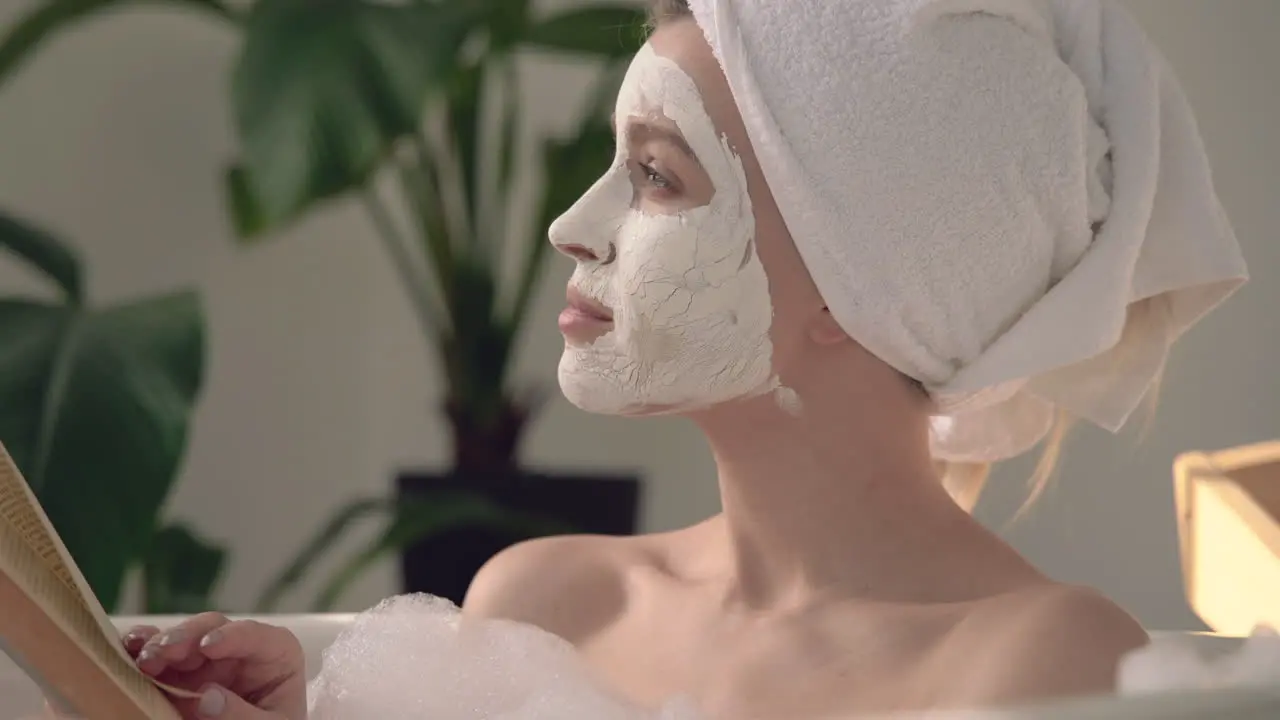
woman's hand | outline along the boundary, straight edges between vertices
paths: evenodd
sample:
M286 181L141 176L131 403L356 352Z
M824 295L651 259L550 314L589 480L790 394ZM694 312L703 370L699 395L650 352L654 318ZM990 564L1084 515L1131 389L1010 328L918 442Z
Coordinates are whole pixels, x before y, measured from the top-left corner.
M169 684L201 692L199 700L172 699L185 718L223 718L227 720L274 719L304 720L306 713L306 688L302 647L296 637L286 629L252 621L230 621L219 613L205 613L193 617L162 633L152 628L137 628L126 636L126 647L137 646L137 665L143 672Z
M296 637L286 629L252 621L231 621L217 613L204 613L193 617L165 631L146 626L132 628L124 637L125 648L136 661L140 670L166 684L199 692L199 699L169 698L187 720L209 718L224 720L304 720L306 716L306 683L302 648Z

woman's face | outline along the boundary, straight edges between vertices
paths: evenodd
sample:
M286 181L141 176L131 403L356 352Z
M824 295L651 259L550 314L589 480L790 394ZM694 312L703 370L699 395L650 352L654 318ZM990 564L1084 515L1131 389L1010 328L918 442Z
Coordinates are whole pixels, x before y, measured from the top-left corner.
M725 80L699 29L691 20L664 24L635 58L620 90L615 111L617 146L614 162L596 184L550 228L550 240L578 263L567 290L569 303L559 322L567 344L558 370L566 397L586 411L633 414L691 411L777 389L781 362L805 335L806 316L823 309L760 173Z

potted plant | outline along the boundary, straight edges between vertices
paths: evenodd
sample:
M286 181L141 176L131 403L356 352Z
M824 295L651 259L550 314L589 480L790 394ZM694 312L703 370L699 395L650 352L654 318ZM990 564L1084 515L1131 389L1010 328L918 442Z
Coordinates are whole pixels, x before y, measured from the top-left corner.
M20 469L100 602L109 612L116 610L126 575L139 566L143 573L144 613L190 612L211 609L210 596L224 563L225 551L206 542L182 524L161 525L161 510L178 475L187 440L189 421L200 393L204 368L204 319L198 295L190 289L101 308L88 304L82 264L72 249L39 228L0 211L0 256L7 255L41 276L56 291L53 299L0 295L0 440Z
M261 606L266 610L353 521L373 512L388 515L387 529L329 580L318 604L329 605L363 568L383 555L401 551L405 591L426 590L458 601L475 571L492 554L522 537L571 529L620 534L634 531L639 491L635 476L602 477L530 472L519 463L519 440L538 407L538 393L515 390L509 371L547 253L546 227L596 179L614 146L606 112L624 63L642 43L643 12L638 8L611 4L581 6L546 18L534 18L529 0L410 0L397 4L365 0L257 0L246 8L220 0L170 0L173 6L200 10L242 34L243 44L232 73L231 92L242 157L227 173L228 200L239 236L247 242L260 241L325 201L353 195L365 206L373 234L389 254L408 302L448 387L438 410L452 430L453 458L443 472L404 472L397 480L396 498L359 500L338 512L268 590ZM595 91L570 136L544 139L538 162L542 178L538 217L525 224L513 224L505 211L513 189L520 113L515 77L516 54L527 49L579 54L603 63ZM18 22L0 45L0 82L55 33L94 14L130 0L47 0ZM410 212L398 219L375 188L375 181L390 175ZM503 278L500 261L509 245L522 255L515 278Z
M245 8L223 0L169 0L174 6L199 10L239 31L243 42L231 77L231 97L242 156L226 172L227 199L238 235L246 244L261 241L323 203L342 197L359 199L368 217L370 231L387 252L448 389L437 410L452 430L452 462L441 472L406 471L397 479L395 497L358 500L339 510L268 589L258 609L267 610L354 521L372 513L388 516L385 531L329 579L316 605L327 608L365 567L389 553L401 552L405 591L427 591L459 601L478 567L501 548L527 536L569 530L617 534L634 532L639 495L638 477L531 472L519 463L520 439L539 406L539 392L517 392L509 371L548 250L546 228L595 181L614 149L608 113L624 64L643 42L643 10L616 3L580 6L545 18L535 18L528 0L409 0L394 4L372 0L256 0ZM576 127L567 137L543 138L535 170L541 175L538 215L530 222L514 223L507 212L516 176L520 108L514 69L518 53L529 50L576 54L601 64L598 80ZM83 18L130 0L47 0L19 22L0 46L0 81L53 34ZM385 178L392 181L408 217L397 217L374 185ZM522 255L514 278L503 277L501 260L510 248Z
M243 20L244 44L234 72L233 98L243 157L228 173L229 194L241 237L255 241L330 198L355 195L364 207L373 234L389 254L421 331L429 342L447 389L438 411L452 431L453 462L442 472L402 472L394 500L363 499L339 511L269 589L258 609L266 610L353 521L369 512L389 514L387 529L329 580L315 607L327 610L359 571L387 553L400 552L405 591L427 591L459 602L478 567L502 548L524 537L569 529L610 534L634 533L639 493L637 477L531 472L519 463L519 441L538 407L538 395L514 389L510 369L548 251L547 226L593 183L614 151L608 111L624 64L642 43L644 15L639 8L614 5L582 6L547 18L534 19L528 0L443 0L391 6L356 0L318 4L293 0L258 0ZM514 187L520 111L515 72L517 52L533 49L582 54L603 62L595 90L570 136L546 139L538 158L542 196L533 222L514 224L507 211ZM374 186L389 175L409 215L397 219ZM503 278L501 261L509 247L522 255L515 278Z

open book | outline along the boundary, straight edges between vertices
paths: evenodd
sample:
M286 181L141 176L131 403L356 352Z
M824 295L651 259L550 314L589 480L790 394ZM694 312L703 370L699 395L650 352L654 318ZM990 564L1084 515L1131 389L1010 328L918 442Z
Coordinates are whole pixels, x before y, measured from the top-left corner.
M161 691L182 697L196 697L193 692L160 684L139 670L125 650L118 633L66 549L11 457L0 443L0 648L41 687L47 699L62 711L95 720L134 720L138 718L177 720L179 715Z

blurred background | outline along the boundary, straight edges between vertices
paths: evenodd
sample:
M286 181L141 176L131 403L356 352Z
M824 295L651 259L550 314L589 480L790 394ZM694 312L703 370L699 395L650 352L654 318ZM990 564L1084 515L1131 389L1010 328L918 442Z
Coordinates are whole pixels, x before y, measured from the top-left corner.
M0 210L0 297L0 434L106 605L115 611L362 609L405 588L452 594L487 553L518 536L558 531L632 532L672 529L718 511L713 464L693 427L674 419L627 420L583 414L559 397L554 378L562 341L554 326L571 264L542 248L546 220L602 172L611 151L601 112L626 57L642 39L637 4L507 0L408 2L4 0L0 10ZM1274 439L1280 431L1275 369L1280 362L1280 242L1280 137L1280 2L1272 0L1125 0L1172 64L1196 109L1220 193L1249 261L1253 281L1176 346L1153 422L1114 436L1085 427L1075 431L1052 489L1015 523L1034 458L998 468L977 513L1052 576L1099 587L1155 629L1200 629L1184 598L1177 551L1170 465L1177 453Z

